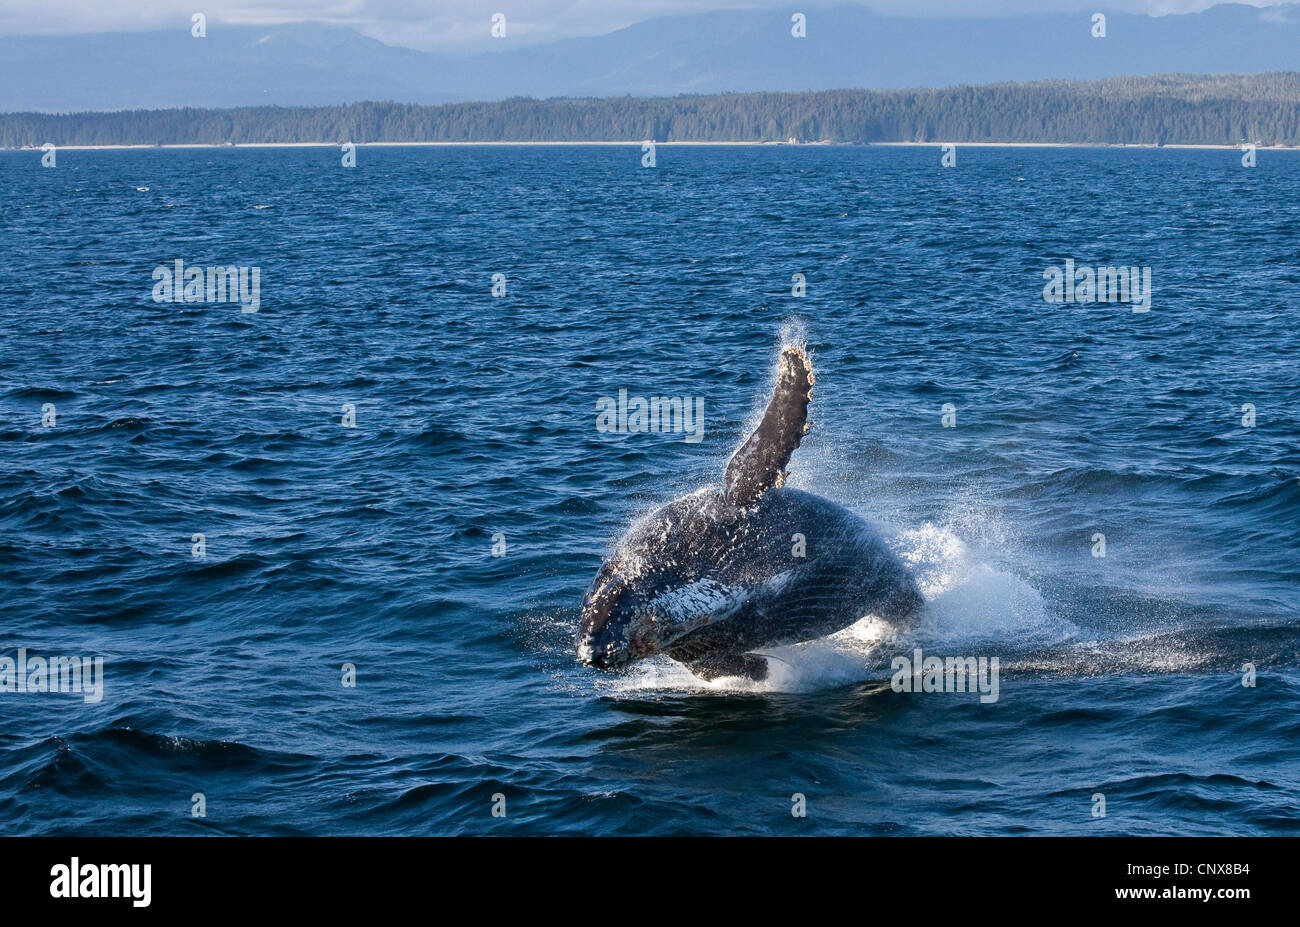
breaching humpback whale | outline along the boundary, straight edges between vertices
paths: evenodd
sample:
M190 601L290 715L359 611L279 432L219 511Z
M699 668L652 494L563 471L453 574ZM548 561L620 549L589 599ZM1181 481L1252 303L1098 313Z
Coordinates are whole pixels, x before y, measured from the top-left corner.
M601 669L616 669L663 652L706 680L722 676L767 677L767 661L751 650L817 639L840 630L869 614L900 624L917 617L924 601L911 574L875 531L848 510L810 493L784 488L789 459L810 427L806 419L814 378L805 352L789 346L781 353L774 393L757 427L730 459L721 488L706 488L675 500L634 523L598 572L584 598L576 650L580 662Z

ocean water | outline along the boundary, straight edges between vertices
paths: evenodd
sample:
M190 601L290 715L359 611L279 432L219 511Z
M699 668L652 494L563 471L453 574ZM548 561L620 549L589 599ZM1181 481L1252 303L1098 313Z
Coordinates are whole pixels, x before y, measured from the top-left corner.
M636 147L360 149L356 169L341 168L338 149L61 151L52 170L33 152L0 152L0 655L103 657L103 695L0 691L0 830L13 834L1282 834L1300 831L1300 153L1263 151L1249 170L1235 151L962 149L949 170L934 149L661 147L650 170ZM780 345L806 343L816 370L811 432L792 461L790 484L829 497L876 523L915 570L929 603L920 629L897 635L869 617L831 639L776 650L767 683L699 682L666 659L611 676L575 664L572 644L583 590L629 520L686 491L714 483L765 396ZM929 655L999 657L1000 695L893 692L890 660L918 647ZM1043 270L1065 263L1151 267L1152 306L1045 302ZM704 435L598 432L596 401L619 393L702 399ZM258 267L260 304L155 302L153 270L185 264Z

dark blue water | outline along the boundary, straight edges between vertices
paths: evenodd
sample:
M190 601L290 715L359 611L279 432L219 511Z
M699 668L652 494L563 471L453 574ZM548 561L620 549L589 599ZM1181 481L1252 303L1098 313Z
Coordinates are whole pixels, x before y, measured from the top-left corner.
M1300 829L1300 323L1300 154L1261 152L1253 170L1234 151L962 149L956 169L940 169L935 149L661 147L654 170L631 148L361 149L355 170L340 168L337 149L62 152L50 170L31 152L0 153L0 654L103 656L104 695L0 692L0 823L18 834L668 833L751 834L1289 833ZM882 525L931 600L923 628L901 640L867 620L830 640L781 650L769 683L703 685L666 660L608 677L573 662L578 603L603 554L632 516L717 478L764 393L782 341L806 341L817 369L812 431L792 461L791 485L824 494ZM1065 261L1152 267L1153 309L1044 302L1042 271ZM1000 697L890 691L890 659L915 645L935 654L1000 657ZM598 433L595 401L618 392L703 398L705 436ZM152 270L175 262L260 267L260 305L154 302ZM790 815L793 793L807 796L807 818ZM791 297L792 274L807 274L807 295ZM491 296L493 273L507 275L506 297ZM941 427L943 404L956 406L957 427ZM206 535L206 558L192 556L193 534Z

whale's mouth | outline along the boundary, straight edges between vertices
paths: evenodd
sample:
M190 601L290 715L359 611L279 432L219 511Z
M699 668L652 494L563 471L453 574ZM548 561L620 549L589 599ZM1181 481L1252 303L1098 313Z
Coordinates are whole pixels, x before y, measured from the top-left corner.
M596 669L616 671L663 652L670 643L668 639L661 638L657 630L659 623L653 616L644 616L632 620L629 627L619 630L605 628L597 632L580 634L576 647L576 655L579 662Z
M604 620L598 611L590 621L585 620L576 645L576 655L579 662L600 670L619 670L664 651L685 631L672 628L662 617L660 611L641 605L625 612L616 606Z
M624 640L608 636L603 636L595 640L580 639L577 649L577 659L583 664L600 670L618 670L623 669L638 661L655 655L663 649L659 644L643 635L633 635L630 639Z

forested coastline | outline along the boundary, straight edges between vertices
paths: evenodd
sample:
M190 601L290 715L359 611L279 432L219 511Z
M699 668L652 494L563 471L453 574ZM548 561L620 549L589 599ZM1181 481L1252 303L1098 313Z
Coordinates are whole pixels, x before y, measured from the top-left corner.
M1122 77L1090 82L1052 81L906 90L846 90L788 93L739 93L658 98L516 99L494 102L429 105L371 102L321 107L191 108L60 114L0 113L0 148L82 145L425 142L659 141L876 143L897 142L1125 144L1300 145L1300 71L1251 75Z

